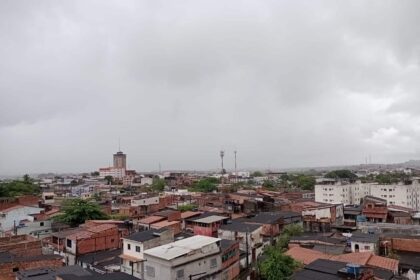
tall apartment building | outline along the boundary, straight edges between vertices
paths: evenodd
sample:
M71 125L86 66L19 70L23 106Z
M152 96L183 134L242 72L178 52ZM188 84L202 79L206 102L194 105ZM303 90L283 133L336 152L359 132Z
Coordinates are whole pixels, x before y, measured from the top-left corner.
M415 210L420 210L420 185L418 181L414 181L413 184L407 185L400 184L382 185L370 183L366 184L361 183L342 185L339 184L335 185L315 185L315 201L319 202L336 204L341 203L345 205L354 204L360 204L361 200L367 195L369 195L380 198L385 199L389 205L396 205L414 209Z
M116 168L122 169L126 169L126 153L125 155L122 151L118 151L117 153L113 155L113 167Z
M315 185L315 201L318 202L349 205L350 204L360 204L361 199L365 196L370 194L370 188L371 184L363 184L359 184L335 185Z
M107 176L112 176L113 178L122 179L125 175L125 169L121 168L110 167L106 167L104 168L100 168L99 171L100 177L103 178Z

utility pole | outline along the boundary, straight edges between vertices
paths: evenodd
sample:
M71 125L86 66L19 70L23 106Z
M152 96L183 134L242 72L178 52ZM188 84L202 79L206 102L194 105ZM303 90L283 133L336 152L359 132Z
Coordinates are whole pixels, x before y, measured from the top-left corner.
M246 266L248 270L249 268L249 251L248 236L248 231L246 231L246 255L247 253L246 258Z
M220 152L221 164L221 181L222 187L223 189L224 179L224 175L225 171L224 166L224 160L223 162L224 154L225 153L222 149Z
M235 183L239 182L238 181L237 166L237 152L235 149L234 153L235 163Z

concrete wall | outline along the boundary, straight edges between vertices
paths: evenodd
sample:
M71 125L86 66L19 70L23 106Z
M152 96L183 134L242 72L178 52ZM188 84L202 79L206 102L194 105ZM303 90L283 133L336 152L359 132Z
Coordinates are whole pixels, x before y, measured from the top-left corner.
M20 221L25 219L33 222L34 218L29 215L34 214L38 214L44 209L36 207L24 206L23 207L15 208L3 213L0 217L0 231L8 231L13 229L14 225L18 226Z

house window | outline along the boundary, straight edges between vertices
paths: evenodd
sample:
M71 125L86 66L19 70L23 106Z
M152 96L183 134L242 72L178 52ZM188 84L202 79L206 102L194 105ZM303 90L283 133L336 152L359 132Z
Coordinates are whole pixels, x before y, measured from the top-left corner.
M15 267L11 270L14 272L18 272L19 270L19 268L17 267Z
M127 245L127 249L130 250L131 250L131 244L128 243Z
M215 258L213 259L211 259L210 264L210 268L215 268L217 265L217 259Z
M71 248L72 246L72 241L69 239L67 239L67 247Z
M40 226L44 226L44 222L40 222Z
M370 250L370 246L364 246L365 251L366 250Z
M136 252L140 252L141 251L140 246L136 246Z
M153 277L154 279L155 275L155 268L151 266L146 266L146 275L150 277Z
M181 269L177 271L177 279L181 279L184 278L184 269Z

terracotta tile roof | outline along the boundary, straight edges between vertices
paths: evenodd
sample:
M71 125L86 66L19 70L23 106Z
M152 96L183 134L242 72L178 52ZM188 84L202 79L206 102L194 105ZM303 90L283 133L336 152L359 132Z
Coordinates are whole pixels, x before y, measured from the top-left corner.
M350 263L353 263L361 265L366 265L372 254L371 252L360 252L358 253L352 253L339 255L335 256L331 256L330 259L332 260Z
M353 253L338 255L330 255L317 251L300 247L291 247L285 254L291 257L296 260L301 262L306 265L318 259L325 259L343 262L348 263L353 263L365 266L368 266L380 268L392 271L393 272L398 271L399 261L392 259L375 255L371 252L365 252Z
M139 224L152 224L163 220L166 218L159 216L151 216L144 218L138 221Z
M162 222L155 223L151 225L152 228L156 228L157 229L173 225L181 223L178 221L170 221L172 222L164 221L160 221Z
M187 212L182 212L181 215L181 219L186 219L192 217L197 216L202 214L202 212L197 212L189 211L185 211Z
M399 261L394 259L384 257L373 255L372 255L370 259L368 261L367 265L371 266L378 267L390 270L395 272L399 270L398 269Z
M98 233L103 231L111 229L116 228L116 225L112 224L102 224L100 225L99 225L87 228L87 230L94 233Z
M90 238L93 234L92 232L81 230L83 231L79 231L66 237L67 239L76 240L87 238Z
M318 251L313 250L300 247L294 247L290 249L285 253L285 254L300 262L301 262L306 265L318 259L329 259L330 256Z

